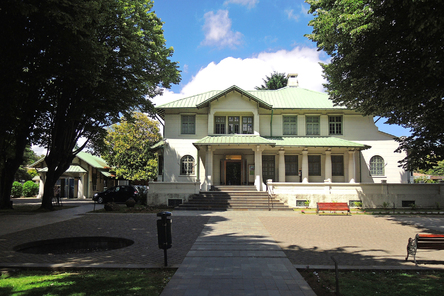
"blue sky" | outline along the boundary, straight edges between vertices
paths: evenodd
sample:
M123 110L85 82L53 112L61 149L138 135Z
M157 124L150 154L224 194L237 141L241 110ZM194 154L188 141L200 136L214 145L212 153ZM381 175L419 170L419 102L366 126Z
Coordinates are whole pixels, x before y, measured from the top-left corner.
M273 72L298 73L299 86L317 91L325 91L321 85L325 82L319 62L328 63L330 58L325 53L317 51L315 44L303 36L312 32L312 28L307 23L313 17L307 13L309 5L301 0L207 0L203 1L189 0L159 0L154 2L154 10L164 23L164 34L168 47L173 47L175 52L171 60L179 62L182 78L181 83L164 92L163 96L154 99L154 103L158 105L187 96L211 90L222 90L234 84L248 91L262 84L262 79ZM408 130L395 126L384 125L382 119L376 124L380 130L397 136L408 135Z
M158 105L210 90L223 90L235 84L246 90L251 90L263 83L263 78L275 71L283 73L298 73L299 87L322 92L324 80L319 62L329 63L329 56L322 52L317 51L316 45L303 35L311 33L312 29L307 23L313 18L307 12L310 6L302 0L186 0L156 0L153 9L164 24L164 35L168 47L173 47L175 51L171 60L179 62L182 78L181 83L164 92L164 95L154 98L153 102ZM395 126L384 125L382 119L377 122L379 130L396 136L409 135L408 130ZM39 155L47 152L41 147L32 147Z

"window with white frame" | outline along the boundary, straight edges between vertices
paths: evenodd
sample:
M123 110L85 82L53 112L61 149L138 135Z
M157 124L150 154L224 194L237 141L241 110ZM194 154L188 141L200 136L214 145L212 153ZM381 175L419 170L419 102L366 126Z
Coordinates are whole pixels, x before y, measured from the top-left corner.
M384 160L381 156L377 155L375 156L373 156L370 160L370 172L372 176L383 176L385 175L384 166L385 168Z
M195 115L182 115L181 118L181 133L184 134L195 134Z
M320 116L306 116L306 135L320 135Z
M298 175L298 156L296 155L285 155L285 175L290 176Z
M182 175L190 175L194 174L194 158L190 155L186 155L182 157L180 163L181 168L180 173Z
M226 117L224 116L215 116L215 134L225 134L226 132Z
M286 135L297 135L297 116L283 116L283 134Z
M309 168L308 172L309 176L321 176L321 156L319 155L308 155L308 164Z
M251 116L243 116L242 119L242 133L245 134L253 134L253 117Z
M228 116L228 133L231 134L239 134L239 130L240 118L239 116Z
M332 170L332 176L344 176L344 160L343 155L333 155L331 156Z
M329 134L332 135L342 135L342 116L329 116Z

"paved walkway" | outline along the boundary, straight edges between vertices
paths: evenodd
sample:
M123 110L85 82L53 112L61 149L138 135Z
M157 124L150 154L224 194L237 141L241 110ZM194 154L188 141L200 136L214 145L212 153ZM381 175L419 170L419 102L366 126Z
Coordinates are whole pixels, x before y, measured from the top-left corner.
M419 250L417 258L419 266L415 267L413 260L405 261L407 239L420 232L444 233L444 216L369 216L365 215L343 216L328 216L304 215L294 212L242 211L210 212L174 211L173 216L173 247L168 250L168 265L179 268L162 295L314 295L295 268L333 268L331 256L335 256L341 268L395 269L444 268L443 251ZM118 214L114 213L88 214L95 206L89 201L78 202L79 207L34 215L0 215L0 267L31 267L48 268L69 267L106 268L163 268L163 252L157 245L156 214ZM20 253L13 250L17 245L38 240L80 236L100 236L123 237L134 241L133 245L125 248L94 253L53 255Z
M240 212L235 211L218 213L210 219L177 271L160 296L178 296L235 295L316 295L288 259L285 254L270 235L255 212Z

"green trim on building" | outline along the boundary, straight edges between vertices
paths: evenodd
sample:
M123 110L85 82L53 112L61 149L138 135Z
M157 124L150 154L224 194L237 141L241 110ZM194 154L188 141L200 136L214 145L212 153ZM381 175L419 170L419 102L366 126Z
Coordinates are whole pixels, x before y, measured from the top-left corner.
M265 138L258 135L239 135L217 135L207 136L192 144L196 146L209 145L267 145L274 146L275 143Z
M323 136L316 137L303 136L299 137L263 137L268 140L274 142L276 146L289 147L319 147L342 148L351 148L363 150L371 148L371 146L346 140L339 138Z

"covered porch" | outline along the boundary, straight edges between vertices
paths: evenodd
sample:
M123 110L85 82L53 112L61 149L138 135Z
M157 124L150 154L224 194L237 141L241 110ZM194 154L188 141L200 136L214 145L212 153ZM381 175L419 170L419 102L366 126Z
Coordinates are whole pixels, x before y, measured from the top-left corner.
M309 183L351 183L360 182L362 173L366 170L367 166L362 164L360 151L371 147L369 146L333 137L262 137L258 135L226 135L222 136L208 136L194 143L194 145L198 150L199 159L202 163L203 172L199 175L204 176L201 182L201 191L209 191L214 185L254 185L258 191L265 191L267 179L276 182Z

